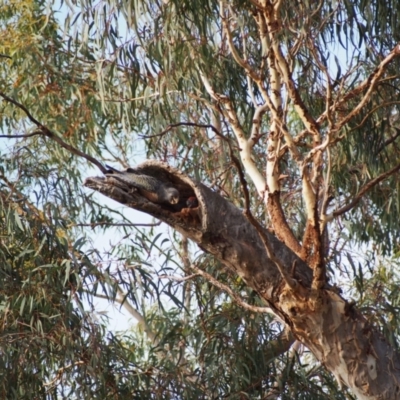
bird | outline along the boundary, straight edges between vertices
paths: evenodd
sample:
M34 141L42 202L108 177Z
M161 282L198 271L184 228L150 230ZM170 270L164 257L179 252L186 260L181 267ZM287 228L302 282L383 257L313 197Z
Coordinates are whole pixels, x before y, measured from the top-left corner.
M157 204L168 203L173 205L179 203L179 191L168 183L165 183L151 176L140 173L129 167L126 171L120 171L107 165L108 171L105 173L106 177L111 177L129 186L132 186L138 189L140 194L147 198L150 201Z
M187 208L194 208L198 207L198 201L196 197L194 196L190 196L187 200L186 202Z

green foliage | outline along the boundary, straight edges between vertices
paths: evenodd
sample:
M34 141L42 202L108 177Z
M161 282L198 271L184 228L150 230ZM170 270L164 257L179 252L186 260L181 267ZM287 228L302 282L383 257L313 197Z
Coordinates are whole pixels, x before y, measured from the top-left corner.
M185 244L181 237L160 227L133 227L133 219L82 187L83 178L97 173L86 161L47 136L28 117L27 112L67 144L103 162L133 166L147 157L166 161L225 195L238 207L244 207L241 186L230 159L228 145L203 125L217 124L218 105L205 90L201 74L211 77L214 90L230 98L246 135L253 124L254 110L251 95L260 103L261 93L254 83L250 92L246 72L234 61L223 40L218 1L83 1L7 0L0 5L0 92L24 106L26 110L2 98L0 105L0 134L17 136L0 141L0 397L10 399L126 399L131 398L178 399L203 398L258 399L274 392L280 399L346 399L352 398L307 352L299 356L271 351L271 344L280 337L281 327L268 316L243 310L230 297L199 276L183 281L175 279L191 276L190 262L195 263L240 295L249 305L262 306L260 298L209 256ZM356 1L339 2L287 1L281 9L281 43L284 54L293 56L293 75L302 100L315 118L325 111L326 80L315 60L315 53L332 74L333 97L347 93L367 77L400 39L399 1ZM347 289L394 346L398 340L398 279L400 200L398 172L371 189L357 206L330 228L331 242L330 267L335 280L340 269L355 285ZM331 148L331 194L339 206L351 200L365 183L396 165L399 159L399 59L389 65L385 78L358 115L340 130L341 141ZM239 0L230 3L237 22L232 33L233 42L243 55L242 45L246 41L246 61L254 68L265 62L251 2ZM301 176L287 152L280 161L282 176L282 205L296 237L301 239L305 224L305 210L301 194ZM107 321L97 316L94 309L97 295L123 306L129 303L143 319L128 332L108 332ZM253 155L260 172L264 170L271 116L265 116ZM356 244L367 247L381 263L358 254L359 261L344 256L341 246ZM293 137L299 136L305 127L289 103L286 123ZM228 120L221 120L218 127L237 156L241 153ZM261 221L265 215L263 204L253 195L252 210ZM350 112L359 101L350 97L340 112ZM299 138L301 154L309 150L311 140ZM184 123L161 134L171 124ZM270 79L264 64L263 79ZM327 124L320 128L326 134Z

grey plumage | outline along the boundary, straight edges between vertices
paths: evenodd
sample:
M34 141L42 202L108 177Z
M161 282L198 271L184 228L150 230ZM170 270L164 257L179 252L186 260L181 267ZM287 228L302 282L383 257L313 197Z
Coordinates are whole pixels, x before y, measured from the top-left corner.
M165 183L151 176L138 173L129 167L126 171L119 171L112 167L106 165L110 172L105 174L107 177L111 177L127 185L137 188L142 195L152 202L157 203L164 203L177 204L179 201L179 194L178 190L167 183Z

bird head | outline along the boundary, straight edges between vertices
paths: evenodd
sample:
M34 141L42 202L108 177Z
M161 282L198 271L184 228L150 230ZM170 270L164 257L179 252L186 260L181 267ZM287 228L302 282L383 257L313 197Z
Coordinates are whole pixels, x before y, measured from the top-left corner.
M194 208L198 207L198 201L196 197L195 196L191 196L187 199L186 204L188 208Z
M179 201L179 193L177 189L173 188L168 188L167 191L167 196L169 203L173 204L177 204Z

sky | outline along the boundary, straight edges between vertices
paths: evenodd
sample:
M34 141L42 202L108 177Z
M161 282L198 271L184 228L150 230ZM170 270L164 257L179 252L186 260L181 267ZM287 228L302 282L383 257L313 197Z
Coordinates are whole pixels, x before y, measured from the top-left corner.
M106 314L109 318L109 328L114 331L123 331L128 329L137 322L118 304L114 305L106 300L97 298L94 303L96 312L100 314ZM96 192L94 195L99 204L103 204L120 211L131 221L137 223L151 223L155 221L148 215L124 206ZM85 231L93 246L101 252L107 252L109 248L116 244L120 240L111 229L106 232L100 229L88 230ZM60 0L56 0L51 9L59 11L55 14L63 27L68 11L71 6L66 2L61 2ZM337 57L343 65L347 64L346 55L343 49L339 46L335 51ZM145 160L145 152L139 148L138 154L134 161L137 165ZM92 168L88 168L87 171L83 171L83 177L101 175L97 171ZM167 234L168 230L167 225L163 224L155 229L161 233ZM122 18L119 27L119 34L125 37L124 30L126 25ZM332 69L337 68L331 57ZM93 194L92 190L85 188L88 193ZM120 166L114 164L113 167L120 168ZM86 305L89 310L89 304Z

